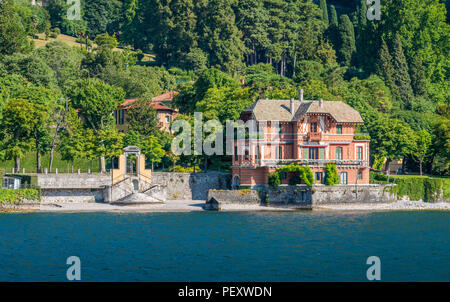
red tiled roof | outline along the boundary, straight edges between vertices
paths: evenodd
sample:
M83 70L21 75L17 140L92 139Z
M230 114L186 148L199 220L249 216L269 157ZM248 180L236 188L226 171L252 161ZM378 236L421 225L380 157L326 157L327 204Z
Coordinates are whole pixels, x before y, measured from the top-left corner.
M152 101L157 102L168 101L172 101L174 98L178 93L177 91L169 91L157 96L156 96L152 98Z
M158 102L153 102L149 105L152 107L156 110L166 110L175 111L175 110L169 107L165 106ZM123 108L124 108L128 107L136 101L136 99L128 99L119 106Z

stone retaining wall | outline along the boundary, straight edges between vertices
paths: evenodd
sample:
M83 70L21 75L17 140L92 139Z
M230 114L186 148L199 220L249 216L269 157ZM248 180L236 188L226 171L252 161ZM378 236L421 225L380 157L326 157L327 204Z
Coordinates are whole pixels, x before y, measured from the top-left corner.
M375 203L390 203L396 201L396 196L389 193L386 189L389 185L358 185L358 187L351 185L323 186L316 186L310 187L309 186L282 186L274 188L270 187L266 187L258 190L253 190L249 192L245 190L236 190L218 191L212 190L209 192L205 207L207 209L220 209L220 204L258 204L268 204L272 206L291 206L297 208L312 208L315 206L335 204L362 203L372 204Z
M41 198L43 203L62 202L87 203L104 202L103 189L43 189Z
M231 174L227 173L214 172L200 173L186 173L164 172L154 172L152 175L152 183L166 186L168 200L205 200L210 189L222 190L231 188Z

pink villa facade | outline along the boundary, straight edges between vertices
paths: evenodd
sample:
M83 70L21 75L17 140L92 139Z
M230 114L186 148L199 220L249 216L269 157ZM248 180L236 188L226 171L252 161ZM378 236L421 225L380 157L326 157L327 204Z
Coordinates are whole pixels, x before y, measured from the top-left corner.
M369 184L369 148L370 140L363 136L355 137L355 131L359 125L364 123L359 113L347 104L335 101L303 101L302 91L298 100L259 100L242 112L241 119L245 122L253 120L257 126L258 135L247 136L247 138L234 140L232 164L233 186L255 186L268 184L268 175L284 165L294 163L309 166L314 174L316 184L323 184L325 177L325 165L329 163L336 163L340 184ZM290 173L281 173L282 184L289 184Z

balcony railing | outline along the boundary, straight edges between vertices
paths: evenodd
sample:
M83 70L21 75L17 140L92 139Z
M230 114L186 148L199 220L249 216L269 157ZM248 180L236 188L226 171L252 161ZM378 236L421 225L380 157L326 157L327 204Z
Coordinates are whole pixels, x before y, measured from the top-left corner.
M308 135L308 140L311 141L321 141L322 139L322 133L318 132L309 132Z
M280 166L293 163L306 165L311 166L317 166L321 167L331 163L340 166L349 166L368 167L369 165L368 161L358 160L326 160L304 159L266 159L257 161L255 162L263 166Z

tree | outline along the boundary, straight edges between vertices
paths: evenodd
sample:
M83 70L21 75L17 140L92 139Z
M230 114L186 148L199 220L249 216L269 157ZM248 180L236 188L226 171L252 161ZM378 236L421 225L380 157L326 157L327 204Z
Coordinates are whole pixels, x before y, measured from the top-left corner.
M354 28L352 23L347 15L341 15L339 25L339 39L338 58L342 65L349 66L352 60L353 56L356 51Z
M393 65L394 71L393 78L396 85L398 89L399 96L404 106L410 106L413 96L411 85L411 80L409 74L408 65L405 57L403 52L402 43L399 35L397 34L394 41L393 52Z
M383 78L395 97L398 97L398 89L395 83L394 78L394 73L393 60L391 56L387 45L384 39L382 39L382 42L377 63L377 74Z
M411 85L413 91L416 96L426 96L427 94L427 84L425 70L421 58L418 56L413 56L412 61L409 66L410 66L409 71L410 71Z
M113 87L97 79L83 79L72 83L67 91L69 97L74 108L79 110L79 114L84 118L84 123L86 127L92 130L95 136L98 148L96 153L99 157L100 163L99 168L101 173L106 172L105 158L104 155L108 152L103 152L107 139L104 135L109 134L117 134L107 131L114 127L114 120L112 113L124 99L124 92L122 88Z
M30 49L30 45L27 38L27 34L21 21L16 13L15 8L15 4L13 0L4 0L0 2L0 53L10 55L17 52L25 52Z
M232 74L236 73L238 68L242 67L243 55L245 46L240 38L242 34L236 26L235 21L235 15L232 6L236 1L224 0L211 0L203 4L198 3L199 9L197 15L198 20L199 38L199 45L202 50L209 54L209 61L210 65Z
M129 130L139 133L142 137L148 137L155 134L159 131L157 123L157 112L152 105L152 101L148 99L139 99L135 101L127 111L127 119L129 126Z
M336 9L334 5L331 5L330 8L330 26L336 26L337 28L338 24L338 19Z
M375 154L379 154L387 159L386 168L392 160L401 159L407 155L411 154L415 147L415 135L411 128L405 123L396 119L382 118L374 121L370 124L369 131L371 138L371 150L373 150Z
M422 168L424 160L427 155L429 148L431 144L431 136L426 130L422 130L416 133L416 142L415 147L412 153L415 158L419 161L420 173L420 175L424 175L423 174Z
M37 157L37 168L40 169L40 156L41 152L40 147L44 144L41 139L45 139L45 134L41 133L45 131L49 117L47 113L47 109L43 106L24 99L11 99L7 102L3 113L3 117L1 125L1 133L2 139L1 146L1 150L6 151L6 159L15 159L15 170L20 171L20 159L24 154L32 149L33 145L36 147Z
M165 152L162 147L159 143L157 137L153 136L151 136L149 137L143 141L142 146L142 152L146 157L146 159L150 160L152 163L152 169L153 171L154 163L160 163L165 154Z
M70 161L72 164L72 172L73 170L73 164L75 159L83 158L87 158L89 150L94 150L93 140L89 140L90 135L88 135L87 131L84 129L83 124L78 114L75 109L69 108L67 115L66 121L60 135L60 142L57 147L60 153L63 160ZM92 145L89 143L92 142Z
M321 10L322 14L322 19L326 26L330 25L329 24L329 20L328 13L327 4L326 0L320 0L319 2L319 6Z

